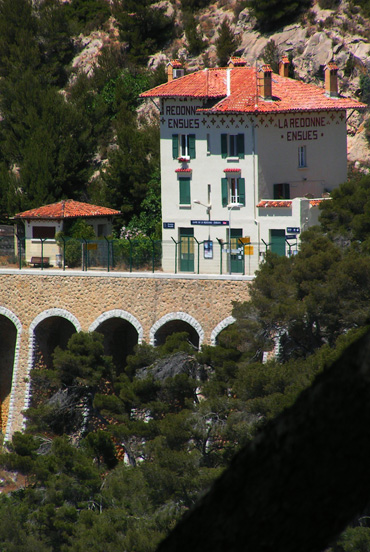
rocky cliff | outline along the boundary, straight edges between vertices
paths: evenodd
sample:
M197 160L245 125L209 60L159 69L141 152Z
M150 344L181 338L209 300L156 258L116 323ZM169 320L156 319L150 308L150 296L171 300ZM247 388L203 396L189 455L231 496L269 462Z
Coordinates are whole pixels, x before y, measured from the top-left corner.
M328 62L334 59L339 68L340 92L346 96L360 97L360 75L370 73L370 21L362 16L360 10L347 0L342 0L334 10L320 9L318 2L314 1L311 9L303 14L299 22L288 25L276 32L269 34L262 34L257 30L256 21L248 8L238 12L239 1L233 0L218 0L194 14L198 31L208 46L199 56L191 56L182 22L181 0L163 0L156 5L163 7L168 15L174 16L178 36L163 51L154 53L149 59L148 68L155 68L161 63L166 63L176 55L184 60L187 71L192 71L208 66L217 66L216 42L221 24L226 17L238 41L239 45L234 53L244 58L251 64L269 61L266 57L266 45L278 56L288 55L292 61L295 78L318 84L322 81L323 69ZM88 37L77 37L82 50L74 61L74 68L89 73L93 64L98 63L99 52L103 46L119 39L118 32L113 17L105 31L97 31ZM368 114L352 113L348 121L348 153L349 161L365 167L370 164L370 150L365 129Z

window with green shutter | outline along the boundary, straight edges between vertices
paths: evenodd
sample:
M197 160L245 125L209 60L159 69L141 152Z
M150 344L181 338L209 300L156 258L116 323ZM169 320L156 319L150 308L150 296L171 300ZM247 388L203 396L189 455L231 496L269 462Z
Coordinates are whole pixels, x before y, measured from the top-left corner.
M195 141L195 134L189 134L188 137L188 154L190 157L190 159L194 159L196 158Z
M244 138L244 134L221 134L221 154L222 158L233 157L239 157L239 159L243 159L245 154Z
M191 204L190 195L190 179L181 177L180 179L179 177L179 201L180 205L189 205Z
M228 198L229 194L228 185L228 179L226 178L222 178L221 181L221 190L222 202L222 206L225 207L228 205Z
M240 159L244 159L244 134L238 134L237 137L237 154Z
M221 134L221 154L222 158L227 158L228 154L228 135L226 134Z
M177 159L179 156L179 138L178 134L173 134L172 137L172 151L173 159Z
M227 178L221 178L221 190L222 206L225 207L229 205L235 205L239 204L245 207L245 178L240 178L231 177Z
M239 198L239 203L241 203L244 207L245 205L245 179L243 178L239 178L238 180Z
M190 159L196 159L196 134L172 134L172 151L173 159L177 159L179 157L187 157Z

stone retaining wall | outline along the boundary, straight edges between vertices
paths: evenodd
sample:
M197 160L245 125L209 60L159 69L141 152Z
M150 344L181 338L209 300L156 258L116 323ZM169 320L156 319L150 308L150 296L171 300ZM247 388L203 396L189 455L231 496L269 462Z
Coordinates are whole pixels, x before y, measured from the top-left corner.
M50 316L60 316L69 320L77 330L90 331L97 328L101 322L110 317L123 317L137 329L139 341L153 342L156 329L170 320L184 320L194 327L199 335L200 343L214 344L218 333L232 321L232 301L244 301L249 299L248 278L217 278L164 275L106 274L101 275L85 273L37 271L9 271L0 274L0 314L13 321L17 329L17 341L13 372L12 395L8 401L9 409L6 437L22 427L22 410L28 405L29 375L33 357L34 330L41 321Z

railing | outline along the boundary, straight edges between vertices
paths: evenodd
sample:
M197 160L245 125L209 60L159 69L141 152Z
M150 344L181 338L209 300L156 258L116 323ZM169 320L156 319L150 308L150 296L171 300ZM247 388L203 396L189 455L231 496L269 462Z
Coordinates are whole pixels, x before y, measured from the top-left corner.
M154 240L147 238L135 239L110 239L106 238L91 240L62 237L57 240L47 239L27 239L23 237L16 237L14 241L14 253L0 258L0 267L17 268L21 269L37 267L43 270L53 269L90 271L95 270L129 272L153 272L209 274L230 274L253 275L265 257L266 252L272 245L263 241L259 243L245 243L244 238L232 239L231 250L229 244L220 239L199 241L187 235L186 239L174 240ZM287 242L286 255L294 255L297 251L297 243ZM38 258L37 264L30 262Z

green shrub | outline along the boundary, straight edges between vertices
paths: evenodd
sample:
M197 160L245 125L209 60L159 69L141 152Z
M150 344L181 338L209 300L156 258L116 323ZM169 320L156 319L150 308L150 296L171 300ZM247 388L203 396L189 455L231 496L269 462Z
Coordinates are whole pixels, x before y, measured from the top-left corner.
M319 0L319 7L322 9L331 9L333 10L337 8L340 2L340 0Z
M79 240L72 238L66 242L65 247L65 261L66 265L70 268L74 268L81 265L81 247L82 249L81 243Z
M110 17L111 13L108 3L104 0L73 0L69 3L65 3L64 6L66 16L70 23L72 30L75 34L83 33L87 34L93 30L101 28L105 21Z
M280 58L278 49L275 42L271 39L267 44L262 53L262 55L264 62L270 65L273 71L273 72L278 73L279 71L279 62Z
M203 8L210 4L210 0L181 0L181 4L182 10L192 12Z
M360 97L362 101L368 104L370 104L370 77L369 73L365 73L360 76L360 82L359 80L360 90L361 96Z
M231 29L227 19L224 19L220 27L219 35L215 43L216 45L217 56L219 61L219 66L226 66L227 63L230 57L235 51L239 43L238 39L235 36Z
M295 0L250 0L249 6L252 10L254 16L256 17L258 26L262 32L269 32L281 28L298 19L302 12L303 12L311 6L312 2L311 0L302 0L298 2Z
M198 55L204 50L208 43L202 39L201 33L198 32L197 27L196 21L192 13L186 14L185 23L185 32L190 54L194 55Z

